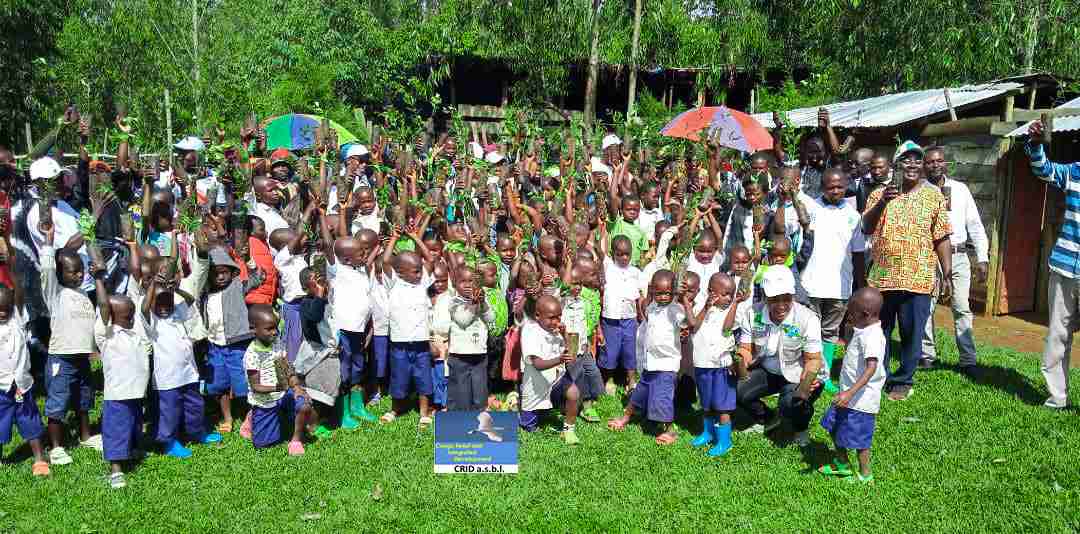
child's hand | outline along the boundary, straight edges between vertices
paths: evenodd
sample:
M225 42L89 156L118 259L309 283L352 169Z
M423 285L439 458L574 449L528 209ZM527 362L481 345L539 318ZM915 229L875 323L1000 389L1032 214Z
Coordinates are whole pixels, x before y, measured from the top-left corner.
M106 266L101 263L97 262L91 262L89 270L91 275L94 279L103 279L107 272Z
M836 406L840 407L847 408L852 396L852 390L846 390L839 393L834 397L833 402Z
M541 277L541 285L544 287L549 287L554 285L555 276L549 273L545 274Z
M51 245L54 243L55 227L52 223L48 222L43 222L39 224L39 229L44 235L46 244Z

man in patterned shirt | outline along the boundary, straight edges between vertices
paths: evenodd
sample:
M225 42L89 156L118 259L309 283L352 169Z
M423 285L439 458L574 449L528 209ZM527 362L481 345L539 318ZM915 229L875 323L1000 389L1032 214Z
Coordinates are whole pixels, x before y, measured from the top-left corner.
M906 141L897 150L894 159L903 178L902 191L894 185L873 192L867 200L867 208L863 218L864 232L871 236L873 265L868 275L868 284L880 290L884 298L880 319L886 336L890 336L894 325L899 326L901 342L900 366L889 374L886 386L890 400L906 400L912 392L913 378L921 352L921 337L931 313L931 296L937 275L936 262L941 264L941 299L946 300L951 293L952 266L951 261L952 251L949 237L951 233L945 199L938 189L926 181L923 164L924 150L914 142ZM886 370L891 356L891 350L886 353Z

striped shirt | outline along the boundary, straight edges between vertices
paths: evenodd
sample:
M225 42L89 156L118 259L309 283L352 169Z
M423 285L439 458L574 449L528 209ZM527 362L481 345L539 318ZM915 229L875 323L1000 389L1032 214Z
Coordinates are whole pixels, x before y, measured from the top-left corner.
M1032 145L1028 142L1025 146L1035 176L1058 187L1066 194L1066 211L1060 233L1049 258L1049 267L1051 271L1071 279L1080 277L1080 163L1060 164L1051 162L1047 159L1042 145Z

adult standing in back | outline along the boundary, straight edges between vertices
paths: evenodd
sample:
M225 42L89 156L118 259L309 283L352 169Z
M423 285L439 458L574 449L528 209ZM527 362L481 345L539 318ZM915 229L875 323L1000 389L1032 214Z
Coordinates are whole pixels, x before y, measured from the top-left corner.
M906 400L913 391L913 379L921 352L923 331L931 312L931 295L935 286L938 263L942 272L941 298L946 299L951 293L952 265L951 233L945 201L939 190L926 182L923 161L925 151L913 141L906 141L897 149L894 159L902 176L902 189L890 185L871 194L863 218L864 232L871 237L873 265L868 272L868 285L882 291L884 301L880 316L886 337L890 336L894 325L899 327L901 343L900 363L898 369L889 373L886 386L890 400ZM895 355L891 349L886 354L885 364L888 371L889 358Z

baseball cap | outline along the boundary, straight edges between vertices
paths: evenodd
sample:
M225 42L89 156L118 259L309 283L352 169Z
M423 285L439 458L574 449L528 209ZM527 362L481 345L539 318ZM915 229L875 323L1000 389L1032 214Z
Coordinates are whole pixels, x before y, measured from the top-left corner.
M493 151L486 154L484 158L485 161L490 164L498 164L504 160L504 156L497 151Z
M53 178L57 176L61 173L61 168L57 162L52 157L43 157L36 160L31 164L30 169L31 180Z
M602 149L606 149L611 146L622 144L621 139L617 135L613 134L609 134L603 137L601 145Z
M270 156L271 166L281 163L291 166L290 159L292 158L292 154L288 150L284 148L279 148L271 152Z
M894 155L893 161L894 163L900 159L904 155L910 153L917 153L920 157L924 157L924 150L920 145L910 140L906 140L897 149Z
M206 147L202 140L194 136L187 136L182 139L173 146L178 150L191 151L203 151Z
M603 163L601 159L597 157L592 157L590 163L590 173L604 173L611 177L612 173L611 168L607 165Z
M795 294L795 284L794 277L789 267L782 265L774 265L766 268L763 275L761 284L766 297L772 297L780 295L791 294Z
M352 157L362 157L369 154L367 147L361 144L350 144L346 150L344 155L345 159Z

